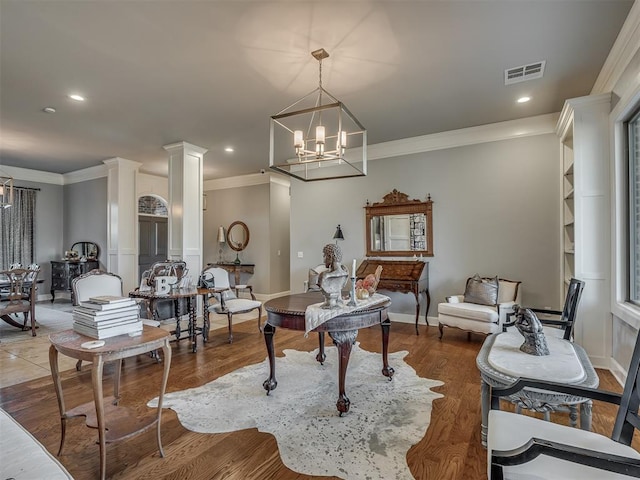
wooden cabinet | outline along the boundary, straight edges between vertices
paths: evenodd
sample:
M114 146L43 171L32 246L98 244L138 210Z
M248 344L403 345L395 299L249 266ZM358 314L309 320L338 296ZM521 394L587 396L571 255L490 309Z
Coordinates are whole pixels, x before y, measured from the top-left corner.
M366 259L360 265L357 270L356 276L359 280L370 274L375 274L375 271L379 265L383 267L377 289L393 292L410 293L414 295L416 302L416 315L415 320L416 334L418 334L418 323L420 307L419 300L419 296L421 293L425 295L426 302L425 315L425 321L428 325L427 318L430 302L428 268L428 263L420 260L382 260Z
M91 270L99 268L99 262L95 260L80 261L64 260L62 261L51 261L51 302L53 303L55 299L55 291L60 291L71 292L71 283L74 278Z

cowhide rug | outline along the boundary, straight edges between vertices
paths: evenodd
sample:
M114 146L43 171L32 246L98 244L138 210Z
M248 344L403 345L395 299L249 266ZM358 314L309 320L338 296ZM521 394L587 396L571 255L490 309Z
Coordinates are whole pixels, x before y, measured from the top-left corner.
M380 354L368 352L354 345L351 355L346 378L346 392L351 402L350 411L340 418L335 405L338 396L337 377L337 349L333 346L326 348L327 358L323 366L315 360L317 351L307 352L284 350L285 357L276 359L277 388L267 396L262 384L269 375L268 360L241 368L203 386L165 395L164 406L175 410L183 426L192 431L204 433L220 433L252 428L275 435L283 463L292 470L306 475L339 477L345 479L413 479L406 461L407 450L424 436L430 421L432 401L443 396L429 389L443 383L418 377L414 369L404 362L406 351L389 354L389 364L396 370L392 382L381 374L382 359ZM157 397L148 404L157 406Z

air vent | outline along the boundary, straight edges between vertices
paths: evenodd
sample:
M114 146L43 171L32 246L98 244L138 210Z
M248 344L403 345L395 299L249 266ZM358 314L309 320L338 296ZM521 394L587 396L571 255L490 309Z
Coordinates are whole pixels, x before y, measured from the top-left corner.
M541 61L535 63L507 69L504 73L505 85L541 78L543 75L546 61Z

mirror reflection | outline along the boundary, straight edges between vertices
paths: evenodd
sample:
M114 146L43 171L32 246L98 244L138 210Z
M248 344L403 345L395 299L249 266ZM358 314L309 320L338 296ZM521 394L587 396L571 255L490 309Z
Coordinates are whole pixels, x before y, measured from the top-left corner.
M230 248L235 251L241 251L245 249L248 244L249 240L249 230L245 223L240 221L236 221L231 224L228 229L227 234L227 242Z
M407 195L394 189L391 193L384 196L383 201L366 206L366 244L367 256L412 256L416 255L433 256L432 219L432 202L430 196L423 202L419 200L410 200Z
M412 214L373 216L371 219L371 249L376 252L385 251L414 251L418 252L426 250L427 241L426 232L426 215L422 213Z

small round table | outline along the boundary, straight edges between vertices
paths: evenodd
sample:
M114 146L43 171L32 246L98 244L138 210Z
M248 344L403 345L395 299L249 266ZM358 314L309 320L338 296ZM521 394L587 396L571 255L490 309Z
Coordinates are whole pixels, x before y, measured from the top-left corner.
M143 326L142 334L138 336L119 335L105 339L105 345L97 348L86 348L85 343L95 339L77 333L73 330L67 330L50 335L49 361L61 419L61 439L58 455L62 454L66 431L66 420L74 417L85 416L87 426L98 429L98 440L100 455L100 479L106 479L106 444L123 440L156 426L156 440L160 456L164 457L161 439L161 418L164 392L166 388L171 360L171 351L168 332L156 327ZM156 350L162 348L164 356L164 367L160 383L158 405L156 411L141 418L133 412L123 407L118 407L121 366L122 359ZM92 362L91 381L93 389L94 401L70 409L66 408L58 364L58 353L77 359ZM104 364L115 360L114 389L113 396L104 399L102 381Z
M319 333L319 351L316 359L322 364L326 357L324 351L324 333L327 332L334 342L338 350L339 360L339 394L336 406L341 415L349 411L350 402L345 392L345 378L352 346L357 336L358 329L378 325L382 327L382 349L383 365L382 374L391 380L395 370L388 365L388 345L390 322L388 315L389 299L381 303L374 305L332 318L311 331ZM278 386L275 375L275 357L273 339L277 327L301 331L305 331L305 313L307 306L322 302L323 298L320 292L307 292L307 293L284 296L268 301L265 305L267 320L263 331L270 364L270 377L262 384L268 394Z

